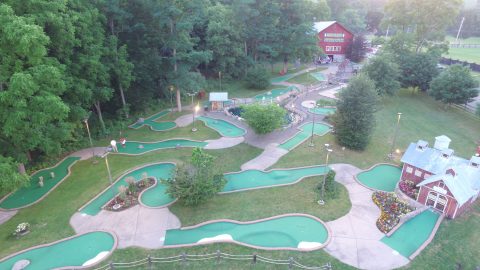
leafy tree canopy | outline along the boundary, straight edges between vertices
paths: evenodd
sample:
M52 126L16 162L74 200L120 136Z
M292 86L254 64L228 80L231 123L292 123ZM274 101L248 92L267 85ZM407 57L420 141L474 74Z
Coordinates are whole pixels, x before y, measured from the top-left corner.
M472 76L469 68L459 65L451 65L431 82L431 86L428 93L436 99L448 104L465 104L469 102L478 95L478 90L473 88L477 86L477 83Z
M254 131L259 134L265 134L271 132L276 129L281 127L285 123L285 119L286 111L282 108L275 104L271 104L265 105L256 103L250 105L242 106L243 110L242 116Z

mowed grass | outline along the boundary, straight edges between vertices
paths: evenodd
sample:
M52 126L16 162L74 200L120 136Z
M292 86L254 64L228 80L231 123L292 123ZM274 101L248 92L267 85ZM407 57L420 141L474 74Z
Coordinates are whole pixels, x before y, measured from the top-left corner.
M52 242L75 234L69 223L70 217L83 205L109 185L107 172L103 162L93 165L90 160L77 162L72 168L72 174L43 200L37 204L21 210L11 219L0 226L0 258L32 246ZM140 165L155 162L167 161L179 163L191 160L192 148L168 149L152 152L139 156L110 155L109 162L114 180L127 170ZM221 172L238 171L243 163L251 159L260 153L259 149L242 144L226 150L206 151L216 157L218 168ZM22 222L29 222L31 226L31 233L19 239L15 239L12 235L17 225Z
M480 44L480 37L479 37L459 38L458 41L455 41L456 37L452 36L446 36L446 40L451 44L458 44L456 43L465 44Z
M401 91L397 96L384 98L380 103L376 115L376 126L370 142L365 151L358 151L344 150L336 143L335 138L332 134L314 138L315 147L309 147L307 141L280 159L273 167L278 168L285 167L304 166L325 163L325 153L323 144L327 143L331 144L334 151L331 155L330 163L349 163L363 169L369 168L373 164L386 161L386 157L390 150L392 144L398 111L403 113L401 120L395 147L403 151L408 147L409 143L418 141L420 139L427 140L432 147L436 136L445 135L453 139L449 147L454 150L456 155L469 159L473 155L476 148L476 142L480 133L480 121L469 114L453 108L448 108L423 93L412 95L405 91ZM396 161L398 164L400 156L396 156Z
M444 57L449 58L456 60L466 61L467 62L480 64L480 48L449 48L449 49L448 53L443 55Z
M310 85L321 83L317 79L313 77L310 73L313 73L321 71L327 69L326 67L322 67L318 68L309 72L304 73L294 77L289 80L288 81L288 82L293 83L307 85L307 86Z

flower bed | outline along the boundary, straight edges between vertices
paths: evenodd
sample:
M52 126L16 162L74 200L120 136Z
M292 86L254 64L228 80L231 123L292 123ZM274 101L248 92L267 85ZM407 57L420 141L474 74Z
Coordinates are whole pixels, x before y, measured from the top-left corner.
M373 202L380 208L381 214L379 218L376 223L379 230L384 233L388 233L391 229L399 223L400 217L416 209L406 203L397 198L397 197L394 193L390 193L377 191L373 193L372 198Z
M415 185L416 184L412 181L408 180L403 180L399 182L399 187L401 191L411 198L415 200L417 197L419 190Z
M152 178L148 178L145 180L143 180L132 183L128 183L128 187L120 186L119 190L119 194L114 197L110 202L108 202L104 209L110 211L116 211L116 212L124 210L136 205L139 204L138 199L139 196L142 191L154 185L156 181Z

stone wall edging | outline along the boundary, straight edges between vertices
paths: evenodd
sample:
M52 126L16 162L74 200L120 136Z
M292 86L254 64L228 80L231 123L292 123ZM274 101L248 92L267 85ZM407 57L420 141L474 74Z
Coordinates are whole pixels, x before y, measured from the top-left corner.
M413 253L408 257L411 260L413 260L416 256L420 254L420 252L424 249L430 244L434 237L441 223L445 217L443 213L438 219L432 231L426 241Z

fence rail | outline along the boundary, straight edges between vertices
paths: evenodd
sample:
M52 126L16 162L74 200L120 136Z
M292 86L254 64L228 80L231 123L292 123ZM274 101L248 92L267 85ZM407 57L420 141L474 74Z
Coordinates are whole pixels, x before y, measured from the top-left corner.
M214 253L206 254L191 254L183 253L175 256L165 257L154 257L150 256L136 261L128 262L111 262L95 269L96 270L107 270L122 269L139 268L152 270L153 269L159 269L155 267L160 264L179 263L186 265L190 262L213 260L215 265L222 262L222 260L231 261L243 261L247 264L254 266L259 263L263 263L275 265L283 265L288 269L326 270L331 270L332 266L329 262L321 266L306 266L298 262L292 257L285 259L273 259L255 254L232 254L224 253L218 250Z
M452 48L480 48L480 44L461 44L457 43L455 44L450 44L449 47Z
M480 72L480 64L476 63L470 63L466 61L457 60L443 57L440 59L440 63L442 64L449 65L459 64L469 66L473 71Z

